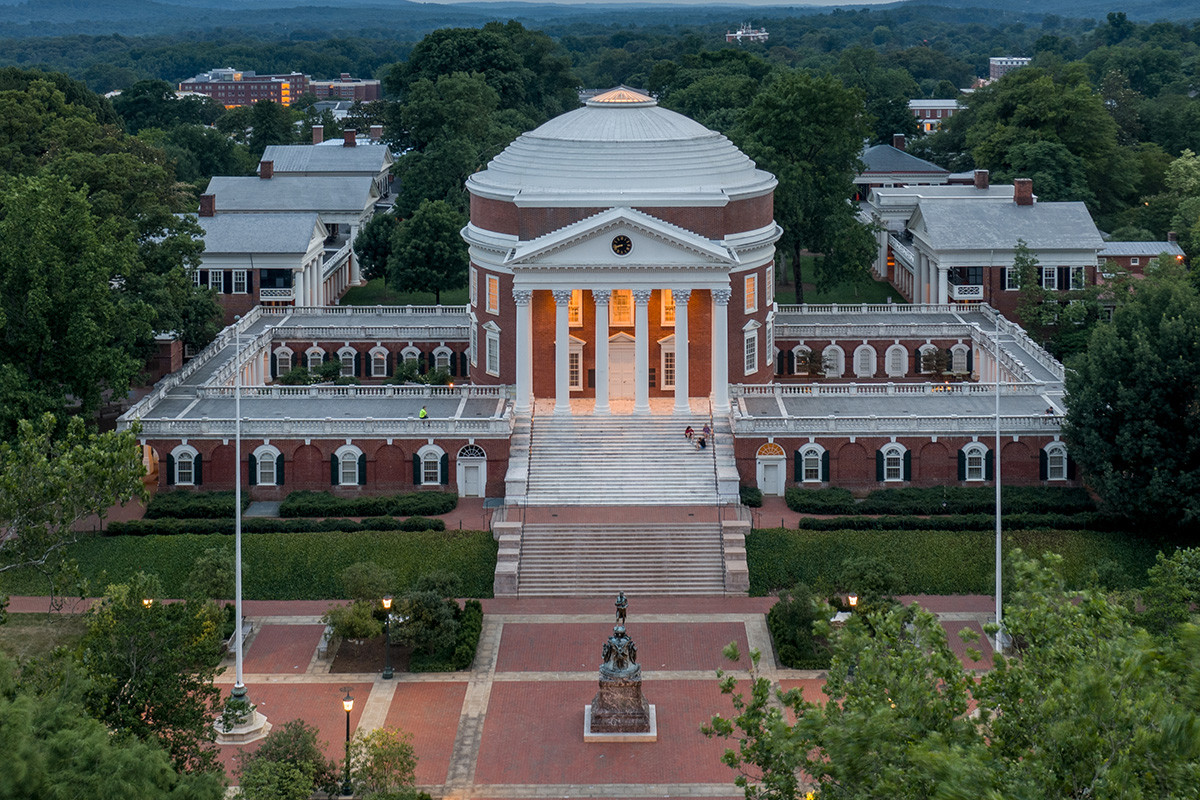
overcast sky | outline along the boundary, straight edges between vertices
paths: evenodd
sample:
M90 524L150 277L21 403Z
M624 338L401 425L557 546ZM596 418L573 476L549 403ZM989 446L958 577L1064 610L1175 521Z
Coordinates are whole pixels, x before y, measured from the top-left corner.
M852 2L837 2L833 0L504 0L508 2L529 2L537 4L570 5L604 5L611 4L652 6L657 5L710 5L733 6L823 6L872 5L894 2L896 0L856 0ZM420 2L428 2L442 4L463 4L468 5L481 2L494 3L498 0L416 0Z

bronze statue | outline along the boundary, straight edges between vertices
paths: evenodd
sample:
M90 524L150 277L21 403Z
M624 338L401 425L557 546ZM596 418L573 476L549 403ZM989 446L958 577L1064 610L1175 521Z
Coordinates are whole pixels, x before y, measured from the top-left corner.
M623 626L626 621L627 605L627 601L623 591L619 591L615 604L616 608L616 623Z

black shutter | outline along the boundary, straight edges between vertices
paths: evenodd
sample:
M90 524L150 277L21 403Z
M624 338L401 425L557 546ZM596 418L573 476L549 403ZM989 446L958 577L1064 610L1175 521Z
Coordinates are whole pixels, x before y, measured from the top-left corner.
M254 270L248 270L246 274L247 290L248 294L255 294L255 282L254 278L255 274Z
M912 481L912 465L911 452L910 450L906 450L903 455L903 479L906 481Z
M354 355L354 374L359 377L367 377L363 371L363 360L361 352L356 351Z
M323 352L322 359L322 363L327 363L333 359L333 354L327 351Z
M422 482L421 459L419 455L414 453L412 457L413 473L413 484L419 486Z
M830 452L827 450L822 452L821 461L821 478L823 482L829 482L830 478Z
M884 455L882 450L878 450L876 453L876 480L879 482L883 482L885 478L884 463Z
M228 270L222 272L223 294L233 294L233 278L232 271Z
M974 370L973 359L973 350L967 350L967 372L971 374Z
M1043 481L1048 480L1048 455L1044 449L1039 451L1039 479Z
M449 485L449 457L447 453L443 453L440 460L440 481L442 485Z
M336 454L331 454L330 458L331 478L331 485L336 486L338 485L338 459Z
M425 352L420 352L417 359L419 371L424 374L427 370L427 358Z
M591 389L596 389L596 369L587 369L587 387Z
M957 460L958 464L958 481L965 481L967 477L966 470L966 455L964 450L960 449L957 454L958 456Z
M985 479L990 481L995 479L995 465L994 450L987 450L985 458Z
M257 459L252 453L248 457L248 485L253 486L257 485Z
M786 360L787 364L786 369L787 374L795 375L796 371L796 365L795 352L790 349L786 351Z
M385 357L386 369L386 375L391 378L394 374L394 358L395 354L390 351L388 351Z
M285 460L282 454L276 458L276 480L275 485L280 486L285 486Z
M787 362L785 351L780 350L776 359L776 369L775 367L776 374L786 374Z
M198 486L202 484L203 480L203 472L202 468L203 464L203 460L201 454L196 454L194 461L194 478L193 483Z
M1066 461L1067 477L1070 481L1076 479L1076 465L1074 460L1068 456Z
M175 484L175 460L173 455L168 454L165 459L166 477L166 485L171 486Z
M803 458L800 449L794 452L794 476L793 481L800 484L803 480L802 462Z
M358 462L358 485L365 486L367 481L367 458L365 453L359 455Z
M457 377L458 373L458 361L455 353L452 351L449 357L449 369L451 377Z
M469 375L468 366L468 357L465 351L460 354L461 360L461 372L463 377L467 377Z
M270 356L270 372L272 379L278 378L278 370L277 357L273 352Z

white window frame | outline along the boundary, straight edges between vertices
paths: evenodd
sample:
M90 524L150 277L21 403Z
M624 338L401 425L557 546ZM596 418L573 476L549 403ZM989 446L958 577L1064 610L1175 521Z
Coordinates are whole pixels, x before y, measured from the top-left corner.
M755 313L758 309L757 274L753 273L744 276L744 312L747 314Z
M246 269L233 269L232 288L234 294L248 294L247 278L248 274Z
M470 363L472 367L478 367L478 322L472 314L469 330L469 339Z
M874 377L878 367L877 353L874 347L868 344L861 344L855 350L853 356L854 373L856 378L869 378Z
M634 315L632 290L626 289L614 289L611 294L609 306L610 326L615 327L631 327L634 323L633 317Z
M662 327L674 327L676 318L675 303L672 290L668 289L664 289L660 291L661 299L661 311L660 318Z
M904 478L904 467L903 463L905 448L897 443L890 443L883 448L884 457L884 482L902 482Z
M491 314L499 314L499 277L495 275L486 275L487 297L486 299L487 305L486 311Z
M1075 290L1080 290L1086 287L1086 268L1083 266L1073 266L1069 268L1070 272L1070 289Z
M1012 266L1005 267L1005 291L1016 291L1020 289L1020 277L1019 270Z
M339 349L338 354L340 369L339 375L342 377L355 377L355 362L357 353L353 347L344 347Z
M773 367L776 352L775 343L775 339L774 318L772 313L768 318L765 329L764 346L764 365L769 368Z
M1140 266L1140 257L1135 256L1130 258L1130 266Z
M172 450L171 455L173 459L175 473L172 477L175 485L186 486L195 486L195 459L200 455L197 449L189 445L180 445ZM187 466L187 479L183 479L183 465L186 459Z
M1058 267L1041 267L1041 280L1042 288L1048 290L1058 290L1057 279Z
M802 354L806 353L811 354L811 348L805 345L797 345L792 348L793 362L793 368L794 374L809 374L807 368L804 373L800 373L800 363L802 358Z
M895 343L889 347L885 353L885 371L888 377L895 378L907 376L907 368L909 356L907 349L899 343ZM894 363L898 359L898 364Z
M918 347L918 367L920 374L932 374L933 370L925 368L925 355L929 352L936 352L939 348L935 345L931 343L927 343Z
M964 477L965 481L980 482L986 480L986 466L987 448L979 443L972 443L963 447L964 459Z
M421 351L414 346L410 345L402 350L401 355L402 361L405 363L419 363L419 360Z
M758 371L759 367L758 356L759 350L758 331L760 324L755 321L751 321L743 328L744 336L743 344L744 360L744 375L751 375Z
M775 294L774 265L771 264L766 266L764 283L765 293L765 302L767 306L773 305Z
M308 349L305 354L305 363L306 367L310 372L321 366L324 363L325 351L321 348L315 346ZM314 359L316 359L316 363L314 365Z
M432 444L428 444L418 449L417 454L421 465L420 486L441 485L441 459L445 452L442 448ZM432 480L430 480L430 470L432 470Z
M201 287L202 285L201 277L199 268L192 270L192 279L193 285L197 287Z
M676 366L676 359L675 336L672 334L659 340L660 362L659 366L660 388L664 390L674 389L676 380L675 374Z
M568 321L569 327L583 327L583 301L581 289L573 289L568 304Z
M352 445L344 445L335 451L338 467L338 486L359 486L359 465L360 459L363 454L360 449ZM347 480L348 475L352 480Z
M387 349L381 346L377 346L371 350L369 354L371 361L371 377L376 378L387 377L387 367L389 354Z
M208 288L219 293L223 293L223 270L214 269L210 269L208 273Z
M968 370L970 348L964 344L959 343L951 347L951 357L950 372L957 374L965 374Z
M823 447L814 443L801 447L801 483L822 483L822 462L825 451ZM816 470L810 477L810 467ZM811 462L815 460L815 467Z
M845 371L845 353L839 345L831 344L822 349L822 373L825 378L839 378L843 376Z
M1061 442L1052 442L1044 448L1047 459L1047 481L1066 481L1068 477L1067 450L1065 444ZM1061 459L1060 463L1056 466L1055 459Z
M443 345L436 348L433 352L433 369L444 369L448 372L450 369L453 352L450 348Z
M469 269L469 300L472 307L478 306L478 271L476 267L472 265Z
M498 377L501 369L500 352L500 328L493 321L483 325L485 332L485 370L488 375Z
M253 453L256 465L256 471L255 480L258 485L276 486L280 485L278 481L278 463L282 455L278 448L271 445L264 444L255 449ZM267 457L271 458L271 480L263 480L263 466Z
M277 348L274 352L276 360L276 372L280 377L290 371L293 367L293 360L294 352L288 347L282 346Z

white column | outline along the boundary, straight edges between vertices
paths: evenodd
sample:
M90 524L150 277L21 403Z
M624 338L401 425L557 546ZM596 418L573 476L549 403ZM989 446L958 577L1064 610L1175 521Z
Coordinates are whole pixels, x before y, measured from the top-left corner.
M689 413L689 348L688 305L691 289L674 289L672 293L675 305L675 413Z
M649 338L648 305L652 290L648 289L635 289L631 291L635 306L635 395L634 414L648 414L650 410L648 399L648 375L649 369L648 350Z
M518 415L527 415L531 412L532 396L532 308L531 304L532 290L513 288L512 293L517 312L516 317L516 394L514 411Z
M349 281L351 285L358 285L362 282L361 279L360 268L354 255L352 245L358 235L359 226L352 225L350 231L350 236L348 241L351 243L351 249L349 255Z
M293 273L293 304L296 306L302 306L305 302L304 271L302 270Z
M935 302L939 304L947 304L949 300L948 268L939 266L936 267L937 273L937 296Z
M569 391L569 353L570 349L568 312L572 291L568 289L560 290L552 290L556 311L555 322L555 401L554 414L571 414Z
M595 343L596 361L595 414L610 414L609 395L609 314L610 290L600 290L592 289L592 295L595 305Z
M712 337L713 389L714 414L726 414L729 410L728 329L728 306L731 296L731 288L712 289L713 309Z

